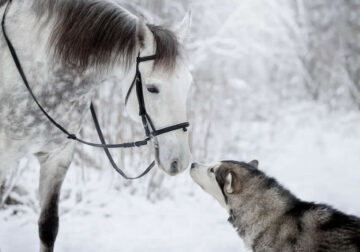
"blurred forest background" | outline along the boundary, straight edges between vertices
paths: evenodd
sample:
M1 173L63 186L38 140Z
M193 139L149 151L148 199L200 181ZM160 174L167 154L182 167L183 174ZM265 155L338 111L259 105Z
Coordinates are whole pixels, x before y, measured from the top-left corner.
M142 13L149 22L170 26L178 24L189 9L192 13L192 24L186 47L194 78L194 82L189 97L188 113L191 124L191 147L194 160L209 161L228 158L240 160L258 158L270 166L274 161L271 157L278 157L290 145L296 144L290 141L298 136L300 146L306 145L304 137L295 133L303 128L312 130L307 136L311 139L324 132L341 132L332 140L323 144L334 145L347 134L350 139L360 135L358 128L360 103L360 0L333 1L327 0L223 0L185 0L177 1L155 0L124 1L124 5ZM87 189L105 186L118 190L129 190L132 194L140 193L153 201L170 196L172 189L180 184L181 179L169 178L160 170L153 171L151 175L137 181L126 181L113 172L103 152L78 145L72 172L66 179L72 181L66 188L62 198L72 197L79 202ZM101 123L105 129L108 142L119 142L141 138L143 133L141 125L135 125L126 114L117 81L110 78L95 99L98 106ZM8 179L7 188L15 187L8 203L22 202L37 207L36 195L38 170L31 158L22 162ZM139 174L153 158L147 148L113 152L119 164L130 174ZM97 139L93 125L90 119L81 133L84 138ZM21 197L25 190L31 190L32 199ZM26 172L33 176L18 176ZM24 183L32 187L21 188ZM295 147L293 155L297 155Z

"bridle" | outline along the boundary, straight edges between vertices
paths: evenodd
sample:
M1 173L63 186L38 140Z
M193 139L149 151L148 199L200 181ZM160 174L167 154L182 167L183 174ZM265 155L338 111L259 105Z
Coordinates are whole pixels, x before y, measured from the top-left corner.
M125 103L126 105L135 85L137 98L139 106L139 115L141 118L146 138L143 140L118 144L107 144L101 129L93 104L90 105L90 109L92 116L101 144L87 141L80 139L74 134L70 133L46 112L47 111L43 108L34 94L28 82L15 49L6 32L5 23L7 13L12 0L8 0L8 3L4 12L1 25L3 34L12 57L18 71L27 89L37 106L52 124L66 135L67 138L93 147L103 148L112 166L120 175L126 179L137 179L142 177L148 173L155 165L155 160L139 176L133 177L127 176L116 164L109 150L112 148L129 148L147 145L150 140L154 139L158 136L169 132L181 129L186 132L190 122L184 122L160 129L156 129L146 109L143 91L143 85L141 75L139 68L140 63L148 61L152 61L156 59L156 55L141 57L139 53L136 59L136 71L134 79L126 95Z

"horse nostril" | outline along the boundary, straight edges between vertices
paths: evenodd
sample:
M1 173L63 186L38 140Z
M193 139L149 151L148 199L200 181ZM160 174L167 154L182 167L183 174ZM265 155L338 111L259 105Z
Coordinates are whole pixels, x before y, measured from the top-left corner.
M178 168L179 164L178 165L178 160L174 160L171 164L171 172L173 173L177 173L178 172Z

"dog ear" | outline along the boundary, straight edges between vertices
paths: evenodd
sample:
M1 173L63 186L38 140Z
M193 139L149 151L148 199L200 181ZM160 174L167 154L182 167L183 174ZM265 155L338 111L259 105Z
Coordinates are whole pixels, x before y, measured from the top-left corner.
M249 166L250 165L255 168L258 169L259 162L257 161L259 160L251 160L253 161L249 162Z
M225 175L224 191L229 194L234 194L239 192L240 190L240 186L237 179L236 174L230 171Z

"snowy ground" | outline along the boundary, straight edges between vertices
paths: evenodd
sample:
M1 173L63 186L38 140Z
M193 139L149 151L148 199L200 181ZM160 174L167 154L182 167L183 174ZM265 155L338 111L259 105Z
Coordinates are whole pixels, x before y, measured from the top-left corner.
M188 172L180 176L173 178L166 178L173 187L170 196L152 203L143 196L135 195L125 190L120 193L113 189L105 189L102 182L97 185L96 178L88 188L79 203L68 200L62 200L60 229L55 251L67 251L108 252L115 251L200 252L204 251L225 252L246 251L240 239L227 221L226 213L217 203L190 181ZM228 152L219 155L224 158L249 160L257 157L260 161L260 168L270 175L275 177L299 197L305 200L321 202L333 205L344 212L360 216L360 203L359 199L360 185L360 117L357 112L329 113L326 108L305 105L285 109L278 115L265 121L255 122L244 122L228 130L230 136L236 131L242 132L242 138L236 143L227 143L224 135L225 144L232 144L237 150L249 150L236 154ZM36 224L38 215L35 198L28 203L34 207L10 207L0 212L0 252L38 251L37 228ZM74 174L70 172L64 188L74 185L72 180ZM30 184L37 181L28 181L24 178L23 183Z
M85 251L89 252L110 251L157 251L181 252L188 251L241 251L241 242L231 227L226 221L227 217L223 209L213 201L196 197L186 197L178 201L165 200L155 205L144 199L134 198L128 195L108 195L104 191L97 195L101 201L95 204L80 204L72 212L62 215L59 235L56 244L56 251ZM2 252L38 251L37 226L37 215L32 215L20 218L12 217L1 221L0 241Z

